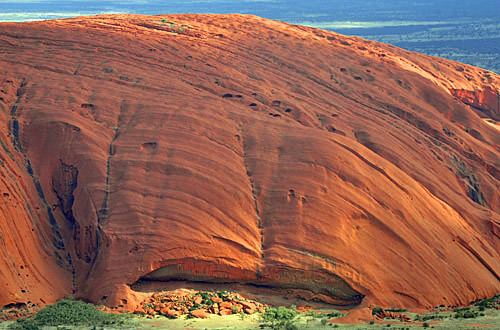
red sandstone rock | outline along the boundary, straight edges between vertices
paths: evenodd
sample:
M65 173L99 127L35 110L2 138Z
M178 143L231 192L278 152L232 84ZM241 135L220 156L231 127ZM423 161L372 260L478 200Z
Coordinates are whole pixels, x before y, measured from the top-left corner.
M351 311L348 311L346 315L342 317L329 320L329 323L350 324L359 324L360 322L364 323L368 323L374 319L371 308L363 307L359 308L357 308Z
M295 309L298 311L303 313L307 313L309 311L314 309L310 306L299 306Z
M0 23L0 119L0 148L1 237L0 268L5 285L0 292L0 306L30 301L43 305L70 294L73 270L76 296L107 305L134 309L138 297L128 286L141 278L162 280L237 281L306 290L301 295L343 304L358 304L364 297L377 305L428 308L441 304L459 305L500 292L500 164L500 133L476 114L496 119L494 94L500 89L499 76L473 67L327 31L239 15L188 15L156 17L116 15L30 23ZM160 25L163 18L188 26L186 33L175 33Z
M234 304L236 305L233 305L233 313L238 313L242 312L242 307L243 309L242 305L238 304Z
M487 86L480 90L451 89L451 93L454 95L466 104L470 105L480 111L485 115L498 121L500 121L500 98L499 91Z
M232 303L225 301L224 301L219 304L219 308L224 309L222 308L232 309L233 305Z
M254 308L244 308L244 312L247 314L251 314L255 313L256 309Z
M251 302L243 300L242 300L238 302L240 303L239 304L245 308L254 309L255 309L255 304Z
M198 297L195 297L194 302L196 304L201 304L203 300L204 299L200 296L196 296Z
M378 312L376 316L377 318L382 319L398 319L403 322L408 322L412 319L407 315L405 314L388 311L383 310L379 312Z
M135 311L134 313L139 314L145 314L145 313L144 309L140 306L138 306Z
M233 313L231 309L221 309L219 312L219 314L223 316L228 315L234 314Z
M194 316L194 317L201 318L208 318L209 316L208 312L206 310L202 309L198 309L190 312L190 314Z

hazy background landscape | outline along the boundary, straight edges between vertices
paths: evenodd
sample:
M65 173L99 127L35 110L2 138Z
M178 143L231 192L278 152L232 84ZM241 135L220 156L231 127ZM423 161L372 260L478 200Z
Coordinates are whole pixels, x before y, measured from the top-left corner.
M236 13L251 14L292 23L315 26L346 34L384 42L415 51L443 57L474 65L500 73L500 1L492 0L469 0L465 1L447 0L434 1L428 0L403 1L395 0L339 0L335 1L315 0L245 0L239 1L217 0L199 0L169 1L147 0L126 1L122 0L97 1L63 0L0 0L0 21L26 21L108 13L127 13L156 15L161 14L188 13Z

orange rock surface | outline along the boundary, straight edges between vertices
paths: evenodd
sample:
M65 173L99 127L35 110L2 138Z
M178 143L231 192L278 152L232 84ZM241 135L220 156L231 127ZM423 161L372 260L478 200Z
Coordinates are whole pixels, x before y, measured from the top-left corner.
M133 311L138 298L130 285L141 279L252 283L298 290L311 299L350 305L364 301L383 306L418 308L462 304L500 292L500 132L484 119L499 120L498 95L500 76L485 70L323 30L282 23L245 15L202 15L146 16L112 15L29 23L0 23L0 140L1 234L0 265L0 305L51 302L74 291L77 297Z

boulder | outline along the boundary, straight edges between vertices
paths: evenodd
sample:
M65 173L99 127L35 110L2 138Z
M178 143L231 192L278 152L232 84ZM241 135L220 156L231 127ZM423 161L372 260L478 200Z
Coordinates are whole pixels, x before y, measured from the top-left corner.
M207 318L209 317L209 313L204 309L198 309L190 312L191 315L198 318Z

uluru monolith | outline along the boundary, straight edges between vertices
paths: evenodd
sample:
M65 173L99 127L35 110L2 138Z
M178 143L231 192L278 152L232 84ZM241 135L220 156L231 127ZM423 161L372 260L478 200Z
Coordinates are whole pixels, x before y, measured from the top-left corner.
M499 76L482 69L328 31L242 15L182 15L160 16L106 15L40 22L0 24L0 183L1 191L0 306L49 303L69 294L97 303L132 310L136 302L133 284L141 280L160 281L179 280L260 285L292 291L306 298L347 305L369 302L387 306L428 309L439 305L461 305L500 292L500 137Z

